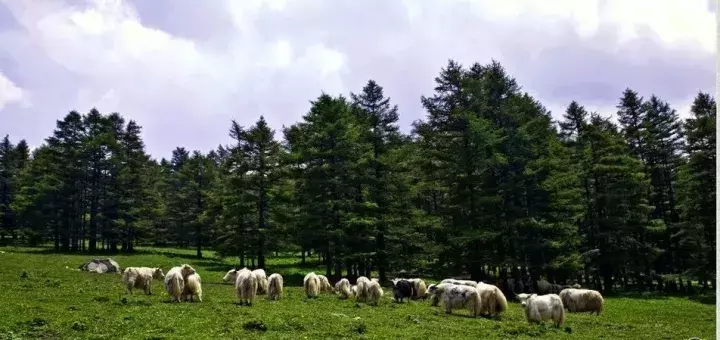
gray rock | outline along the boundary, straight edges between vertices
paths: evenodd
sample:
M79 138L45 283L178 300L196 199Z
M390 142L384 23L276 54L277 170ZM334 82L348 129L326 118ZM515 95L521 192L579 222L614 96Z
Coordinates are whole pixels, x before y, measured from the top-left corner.
M81 265L78 269L85 271L101 273L120 273L120 267L117 262L110 258L103 259L94 259Z

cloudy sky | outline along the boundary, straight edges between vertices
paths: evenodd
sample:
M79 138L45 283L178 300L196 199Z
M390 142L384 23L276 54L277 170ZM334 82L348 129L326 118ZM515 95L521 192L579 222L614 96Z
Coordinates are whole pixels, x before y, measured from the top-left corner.
M231 118L250 126L262 113L276 130L299 120L322 90L335 95L359 91L368 79L375 79L400 108L402 130L409 131L411 122L424 116L419 96L432 94L433 80L450 57L466 65L498 59L522 86L558 116L572 99L605 115L611 115L623 89L628 86L647 97L656 93L686 117L690 102L698 91L715 92L716 56L716 0L255 0L0 0L0 134L26 140L34 147L52 132L56 121L73 109L83 113L96 106L103 113L117 112L142 124L147 150L155 157L168 156L175 145L206 151L230 140L227 133Z

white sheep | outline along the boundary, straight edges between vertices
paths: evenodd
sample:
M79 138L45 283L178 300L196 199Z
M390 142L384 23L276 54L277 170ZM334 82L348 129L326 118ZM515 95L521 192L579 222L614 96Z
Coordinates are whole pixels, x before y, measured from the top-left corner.
M199 300L197 301L202 302L202 296L201 279L198 273L193 274L189 275L185 278L185 283L182 295L185 301L193 301L195 296Z
M266 273L263 269L256 269L252 271L255 275L258 283L258 290L257 294L264 294L267 292L268 286L268 279Z
M163 272L160 268L138 267L127 267L123 272L122 279L126 287L128 293L132 294L133 288L142 289L147 296L152 294L152 279L162 280L165 276Z
M352 297L356 297L357 295L357 285L352 285L350 288L351 293Z
M318 295L320 287L320 280L317 274L310 272L304 277L303 284L304 290L308 298L314 298Z
M449 283L457 285L464 285L473 287L477 287L477 282L469 280L463 280L449 279L445 279L440 282L441 283Z
M414 289L414 298L419 299L425 298L427 293L427 286L424 280L423 280L419 278L412 278L407 280L413 285Z
M568 288L562 290L559 295L565 308L570 312L590 312L590 314L595 313L598 315L604 310L604 300L600 292L595 290L585 289Z
M238 300L238 304L242 305L244 304L251 305L256 295L257 291L258 281L256 276L253 272L246 268L244 268L236 272L236 279L235 284L236 296Z
M317 275L319 279L319 291L322 292L328 292L328 293L333 291L333 287L330 283L328 279L325 275Z
M446 288L453 286L455 284L449 283L442 283L438 284L432 284L428 286L428 290L427 291L430 296L430 305L433 306L438 306L439 302L440 302L440 298Z
M171 268L166 275L164 280L166 292L171 296L171 302L180 302L182 298L182 292L184 291L185 281L186 277L195 273L195 269L190 266L184 263L183 265L176 267Z
M442 300L446 313L452 313L452 309L467 308L471 317L476 317L480 315L481 303L481 299L479 291L475 288L468 285L456 285L452 285L443 287L440 299Z
M236 268L234 269L232 269L227 272L222 279L223 282L233 282L233 284L236 280L238 272L241 269Z
M496 316L506 311L508 307L507 299L501 290L497 286L481 282L478 283L476 288L480 294L482 305L480 312L482 314L486 314L492 316Z
M368 288L371 281L366 277L365 276L361 276L357 278L356 283L356 291L355 298L356 296L356 301L360 302L364 302L367 298L367 288Z
M272 273L268 278L268 287L267 291L269 299L273 300L277 300L281 298L283 294L283 277L277 273Z
M350 286L349 280L345 278L343 278L336 283L335 288L334 290L336 294L338 294L340 298L345 299L349 298L353 293Z
M384 293L382 288L377 280L370 280L366 287L366 296L365 300L368 304L372 305L377 306L380 300Z
M524 293L516 295L521 302L521 306L524 308L526 319L529 323L540 323L547 320L553 320L555 327L559 327L564 323L565 317L565 312L561 298L556 294L548 294L540 296L536 294L529 295Z

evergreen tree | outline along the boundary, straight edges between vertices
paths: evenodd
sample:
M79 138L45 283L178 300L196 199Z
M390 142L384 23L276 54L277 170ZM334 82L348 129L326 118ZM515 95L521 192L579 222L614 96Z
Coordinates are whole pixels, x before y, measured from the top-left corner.
M657 245L666 251L664 256L658 257L657 270L665 272L675 272L674 255L676 246L670 237L676 233L679 216L677 209L676 185L678 168L682 163L681 155L683 146L681 124L678 115L667 103L653 95L644 105L643 126L644 130L642 151L644 155L646 174L650 180L651 188L648 199L650 204L654 206L650 218L658 223L664 223L668 228L666 233L657 241Z
M192 155L183 163L177 174L177 179L182 186L178 197L182 197L187 200L186 209L180 223L181 226L179 230L187 232L192 238L187 237L182 239L182 242L194 243L196 250L196 256L202 259L202 248L204 236L205 223L206 215L204 214L208 205L208 198L214 180L215 172L214 164L212 160L198 151L193 151Z
M278 168L280 164L279 154L281 145L274 139L274 131L270 129L262 115L255 125L244 133L244 153L247 157L248 167L248 198L256 203L257 225L255 229L257 237L257 263L259 268L264 268L268 237L273 235L273 228L269 225L273 199L272 195L273 187L276 183L279 175Z
M606 119L593 114L585 137L587 141L585 152L589 166L587 175L590 182L590 194L592 206L588 220L590 230L588 236L593 248L600 255L594 258L593 263L603 281L603 286L606 292L613 290L614 277L626 278L626 272L635 273L637 282L650 278L651 264L658 252L647 240L663 231L662 226L652 225L648 220L649 213L654 208L647 203L647 194L649 183L644 174L641 162L632 155L616 126Z
M253 232L255 225L252 213L254 206L247 193L249 164L245 139L246 133L243 127L233 120L229 133L230 137L234 139L237 143L226 148L227 154L220 166L218 179L214 188L212 199L212 205L220 210L220 215L217 219L214 233L216 241L215 248L221 256L237 256L241 267L246 266L246 256L253 250L248 245L253 243L255 234Z
M79 228L83 215L82 188L84 177L84 166L81 160L82 148L85 138L85 131L82 121L82 115L72 110L62 121L58 121L53 136L46 140L52 151L51 170L59 181L57 215L54 220L57 225L54 231L55 246L56 250L71 251L79 250Z
M141 128L135 121L131 120L127 123L126 128L119 141L122 150L120 154L122 161L118 177L120 191L119 196L120 214L124 226L122 247L124 251L130 252L134 251L134 244L139 228L142 232L145 219L148 213L146 209L148 200L146 199L152 194L147 190L152 184L146 174L146 167L149 159L144 150L144 144L140 136Z
M169 163L169 185L168 192L167 217L169 225L168 229L174 241L178 246L185 247L189 245L191 241L193 217L191 205L195 203L190 201L191 189L192 173L187 171L183 172L183 169L190 158L190 153L183 147L177 147L172 153L172 157Z
M370 79L359 95L351 93L352 105L364 129L362 142L368 144L371 151L369 155L368 172L364 172L363 166L360 169L370 195L369 199L377 207L370 212L377 224L375 228L377 231L375 249L379 279L383 282L387 280L388 257L386 241L390 219L397 210L390 206L400 202L392 200L393 196L397 198L402 195L393 195L392 188L401 189L397 185L393 186L393 182L398 181L396 174L398 169L397 163L392 163L388 155L400 145L400 135L397 123L398 119L397 106L390 106L390 98L384 97L383 88L374 81Z
M685 132L687 140L686 152L688 156L687 162L682 168L680 176L680 209L683 222L681 228L680 235L682 246L680 253L685 263L686 273L698 278L705 287L709 281L715 289L716 247L715 243L716 235L716 101L709 94L700 92L696 97L691 108L691 117L685 121Z
M346 255L364 256L362 245L370 241L373 234L372 222L357 214L358 207L365 204L358 201L357 163L362 156L361 144L362 130L358 121L351 111L350 106L343 96L335 98L323 93L312 105L310 112L303 117L303 137L298 149L301 164L305 164L300 191L304 206L304 226L309 229L314 248L325 257L326 275L331 276L333 267L338 277Z
M617 108L618 121L621 127L631 153L640 160L645 161L644 149L645 151L644 140L645 133L644 129L648 126L645 123L645 111L643 100L636 92L627 87L624 91Z
M57 210L59 206L58 190L60 183L53 170L53 152L47 144L33 150L30 160L20 173L18 177L18 182L19 189L11 206L17 217L17 224L30 246L37 246L45 240L55 238L58 234Z

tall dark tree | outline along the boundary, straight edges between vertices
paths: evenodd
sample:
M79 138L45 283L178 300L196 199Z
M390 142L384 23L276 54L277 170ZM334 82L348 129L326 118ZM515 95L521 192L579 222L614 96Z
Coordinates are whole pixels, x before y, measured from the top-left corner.
M716 101L709 94L700 92L696 97L691 108L691 117L685 121L685 128L687 139L686 152L688 156L687 164L682 167L680 178L680 208L683 221L679 237L683 240L681 253L685 262L686 274L699 278L703 285L707 286L708 280L715 289L716 245L716 161Z
M621 127L631 153L637 158L644 161L645 160L644 149L644 139L645 133L644 129L648 126L645 123L645 110L643 100L636 92L629 88L625 88L617 108L618 121Z
M0 240L2 240L7 236L11 237L15 242L17 237L17 214L13 207L13 203L18 193L21 189L20 181L19 177L27 162L29 157L29 151L27 143L23 140L19 141L17 145L13 145L10 140L7 134L0 143Z
M267 241L268 235L272 235L272 228L269 226L272 196L272 188L276 184L278 175L280 145L274 138L274 131L270 129L262 115L255 125L245 132L244 139L244 152L247 156L248 168L249 193L252 200L256 202L257 222L257 263L259 268L264 268L267 249Z
M121 149L120 155L122 162L120 168L118 180L120 184L119 203L124 227L123 236L122 249L131 253L134 249L134 242L136 238L138 230L142 227L143 219L148 215L145 210L147 199L151 194L147 190L152 184L147 176L147 172L146 167L149 159L144 150L144 144L140 136L141 128L135 121L131 120L127 124L126 128L119 141Z
M361 175L367 178L367 188L370 193L370 199L376 206L372 214L377 222L376 231L377 229L375 249L378 273L381 282L385 282L387 278L388 258L386 239L390 220L394 212L390 206L398 201L392 201L391 183L398 178L393 178L392 174L398 170L396 164L387 156L399 146L401 141L399 132L397 106L390 106L390 98L384 97L383 88L373 80L369 80L360 94L351 93L352 105L364 129L362 141L370 146L369 165L370 172Z
M347 242L345 238L350 232L354 237L354 242L358 242L359 237L365 237L367 242L372 230L364 219L356 214L356 208L364 202L358 202L356 167L362 152L359 148L362 136L361 125L351 111L349 103L343 96L335 98L323 93L312 105L310 112L303 117L304 138L298 148L301 164L305 164L301 187L301 195L305 203L303 220L306 227L312 231L313 247L324 255L327 275L332 275L332 269L339 277L344 255L355 252L352 246L342 246Z
M643 106L644 115L643 125L644 129L642 151L644 155L646 173L650 181L649 203L654 206L650 218L666 225L667 231L660 239L656 241L658 246L665 250L664 255L657 259L657 271L676 273L674 256L676 245L671 236L676 233L679 220L679 213L677 209L677 190L676 186L678 170L683 161L681 157L683 146L681 123L677 114L668 104L653 95Z

